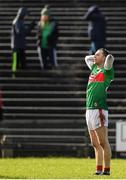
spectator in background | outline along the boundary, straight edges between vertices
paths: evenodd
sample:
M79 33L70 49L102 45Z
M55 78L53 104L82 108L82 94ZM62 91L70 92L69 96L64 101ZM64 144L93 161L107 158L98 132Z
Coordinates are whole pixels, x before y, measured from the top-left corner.
M90 46L89 53L90 55L95 53L99 48L105 48L106 38L106 20L104 16L99 9L97 5L93 5L95 6L91 6L88 10L84 17L85 20L89 21L88 28L88 35L90 39L91 43L91 48Z
M13 53L12 71L14 73L15 73L17 68L21 67L23 70L26 66L25 50L26 48L26 36L30 34L30 32L33 28L35 25L35 21L34 21L29 25L27 25L24 23L26 18L28 14L27 8L23 7L19 9L16 17L13 21L12 25L11 36L11 46Z
M40 21L38 25L37 41L38 51L40 61L41 65L42 68L47 69L49 68L49 64L51 64L51 66L56 67L57 65L56 48L58 37L58 29L56 21L51 17L49 7L47 4L42 10L41 12L41 16Z

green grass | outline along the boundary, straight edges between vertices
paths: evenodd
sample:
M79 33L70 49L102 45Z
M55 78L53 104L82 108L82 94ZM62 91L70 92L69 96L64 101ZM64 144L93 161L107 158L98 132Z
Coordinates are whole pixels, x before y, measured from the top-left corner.
M17 179L104 179L125 179L126 177L126 160L117 159L113 159L111 162L111 175L109 176L97 176L91 175L94 173L95 169L95 161L94 159L72 158L13 158L15 159L12 158L8 159L0 159L0 178Z

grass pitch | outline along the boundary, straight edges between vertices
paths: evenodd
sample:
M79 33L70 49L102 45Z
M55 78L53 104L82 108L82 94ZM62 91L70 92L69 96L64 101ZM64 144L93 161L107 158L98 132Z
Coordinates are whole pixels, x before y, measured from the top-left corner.
M126 179L126 160L117 159L113 159L111 162L111 175L109 176L94 176L93 174L95 171L95 160L93 159L73 158L11 158L9 159L0 159L0 178L7 179Z

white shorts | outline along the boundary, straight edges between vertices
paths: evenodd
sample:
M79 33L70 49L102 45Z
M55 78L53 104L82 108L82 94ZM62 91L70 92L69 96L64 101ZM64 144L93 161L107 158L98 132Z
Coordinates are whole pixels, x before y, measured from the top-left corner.
M94 130L102 126L104 126L108 127L108 112L107 110L99 109L87 109L86 112L86 122L89 130ZM100 114L102 113L104 115L105 119L101 118Z

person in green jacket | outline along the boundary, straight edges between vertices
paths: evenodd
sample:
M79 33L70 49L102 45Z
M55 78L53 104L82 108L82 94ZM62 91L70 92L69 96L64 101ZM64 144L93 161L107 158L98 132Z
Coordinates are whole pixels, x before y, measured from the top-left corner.
M48 69L50 64L52 68L53 67L57 67L57 61L56 50L58 38L58 26L56 20L51 16L49 6L46 5L42 10L41 12L41 16L40 21L38 25L37 39L38 53L40 61L41 67L45 69Z

